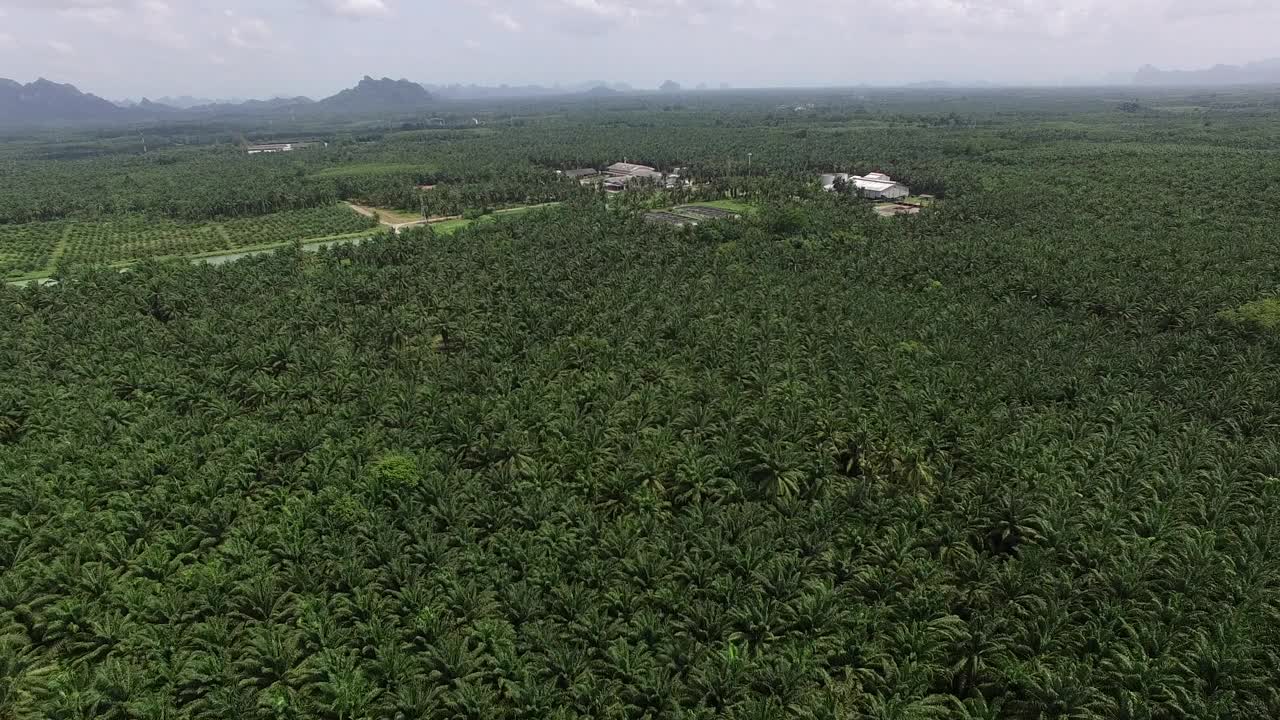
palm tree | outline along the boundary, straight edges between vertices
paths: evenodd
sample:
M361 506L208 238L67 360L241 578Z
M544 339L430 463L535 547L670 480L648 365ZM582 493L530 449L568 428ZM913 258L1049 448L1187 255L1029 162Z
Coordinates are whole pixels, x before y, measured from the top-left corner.
M338 720L350 720L372 717L376 709L376 703L383 691L368 679L353 656L330 649L320 656L315 667L320 679L308 689L315 694L322 707L330 708Z
M21 642L16 634L0 636L0 717L11 718L15 720L31 720L46 717L46 701L53 691L53 683L58 679L54 664L49 664L37 647Z

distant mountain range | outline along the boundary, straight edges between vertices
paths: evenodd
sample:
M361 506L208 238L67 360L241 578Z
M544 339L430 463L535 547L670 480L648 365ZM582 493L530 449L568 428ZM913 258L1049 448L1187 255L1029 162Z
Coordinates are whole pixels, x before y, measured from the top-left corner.
M72 85L55 83L42 78L25 85L12 80L0 78L0 124L31 124L69 122L77 122L87 119L111 119L125 111L108 101L94 95L82 93Z
M318 101L305 97L283 97L266 100L220 101L188 96L110 102L95 95L82 92L72 85L53 83L43 78L26 85L0 77L0 126L53 124L74 125L103 125L170 120L195 120L208 117L278 116L287 113L292 117L306 116L408 113L437 106L442 101L531 98L575 95L602 98L633 91L633 87L624 83L593 81L567 86L536 86L422 85L407 80L377 79L366 76L355 86Z
M531 85L519 86L501 85L497 86L465 85L458 84L448 85L439 85L425 84L424 88L440 99L455 100L511 99L546 97L555 97L582 94L601 95L603 90L615 93L631 92L634 88L627 83L610 83L603 81L590 81L564 86L559 85L551 86Z
M1198 70L1162 70L1150 65L1143 66L1133 77L1133 82L1138 85L1155 86L1212 86L1262 84L1280 84L1280 58L1251 63L1244 65L1217 65L1210 68Z
M119 106L125 108L133 108L148 102L183 110L203 106L222 104L240 104L246 101L242 98L228 99L214 99L185 96L175 97L162 97L151 100L144 98L140 100L129 99L114 101Z
M581 93L589 97L602 98L615 97L623 92L606 85L599 85Z
M72 85L54 83L42 78L26 85L0 78L0 125L37 125L41 124L104 125L172 119L197 119L208 116L290 114L295 115L353 115L418 111L431 106L436 99L420 85L406 80L376 79L365 77L356 86L319 101L303 97L252 100L240 103L219 103L190 105L183 107L143 99L136 103L119 105L79 90Z
M302 96L295 97L279 97L266 100L251 100L235 102L216 102L211 104L195 106L188 108L191 113L231 114L238 113L244 114L263 113L285 109L297 109L315 105L315 100Z

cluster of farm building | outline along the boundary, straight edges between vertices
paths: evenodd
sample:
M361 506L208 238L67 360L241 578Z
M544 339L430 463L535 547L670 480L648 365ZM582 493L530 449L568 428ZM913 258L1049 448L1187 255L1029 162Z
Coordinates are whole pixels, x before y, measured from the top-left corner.
M688 185L689 181L683 178L683 168L678 168L665 174L654 167L625 162L619 162L609 166L602 171L590 167L559 172L562 176L572 180L576 180L585 185L600 184L606 192L615 193L621 192L630 187L640 186L674 188Z
M910 202L911 191L908 186L881 172L871 172L864 175L845 173L828 173L820 176L820 185L825 191L851 194L866 199L876 201L875 212L883 217L917 214L932 198L923 195L918 202ZM668 189L691 186L692 182L685 177L682 167L665 174L651 166L619 161L601 171L591 167L557 172L561 177L587 185L598 185L607 193L619 193L629 189L664 187ZM700 220L712 219L706 216L692 216L688 213L659 212L649 214L648 220L675 225L695 224Z
M606 192L622 192L630 186L664 187L668 189L688 185L689 181L683 177L683 168L677 168L669 173L664 173L653 167L626 162L617 162L601 171L594 168L583 168L556 172L563 177L585 184L601 184ZM820 179L823 189L827 191L846 189L864 198L888 201L902 200L911 195L910 190L905 184L895 181L885 173L873 172L866 175L856 175L848 173L831 173L822 175Z

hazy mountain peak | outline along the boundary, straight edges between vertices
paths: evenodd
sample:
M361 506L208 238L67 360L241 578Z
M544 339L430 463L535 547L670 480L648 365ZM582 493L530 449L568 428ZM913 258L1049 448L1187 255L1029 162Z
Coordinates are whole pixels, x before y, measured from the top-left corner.
M94 95L80 92L75 86L68 84L59 84L42 77L31 83L24 85L12 80L0 81L0 123L37 124L51 122L89 122L108 121L118 117L122 109L111 103Z
M1280 83L1280 58L1273 58L1247 64L1242 66L1218 64L1208 68L1196 70L1164 70L1149 64L1142 66L1133 77L1134 83L1145 85L1232 85Z
M402 111L418 109L434 101L433 96L422 86L407 80L393 80L389 78L375 79L367 75L353 88L349 88L316 103L316 109L321 111L345 113L367 112Z

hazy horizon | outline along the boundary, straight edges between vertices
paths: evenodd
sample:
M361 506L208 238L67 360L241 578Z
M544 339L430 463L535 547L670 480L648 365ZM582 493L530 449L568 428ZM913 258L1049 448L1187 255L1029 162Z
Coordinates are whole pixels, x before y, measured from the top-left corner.
M1195 68L1255 61L1279 55L1271 36L1280 16L1280 6L1263 0L1222 0L1211 7L1191 0L900 0L891 6L862 0L667 0L283 0L257 3L231 0L0 0L0 75L26 83L40 76L112 99L173 96L224 98L330 95L366 75L442 85L570 85L598 79L652 89L668 78L690 87L727 83L736 87L825 87L946 81L959 84L1044 85L1099 84L1149 63L1165 68Z

